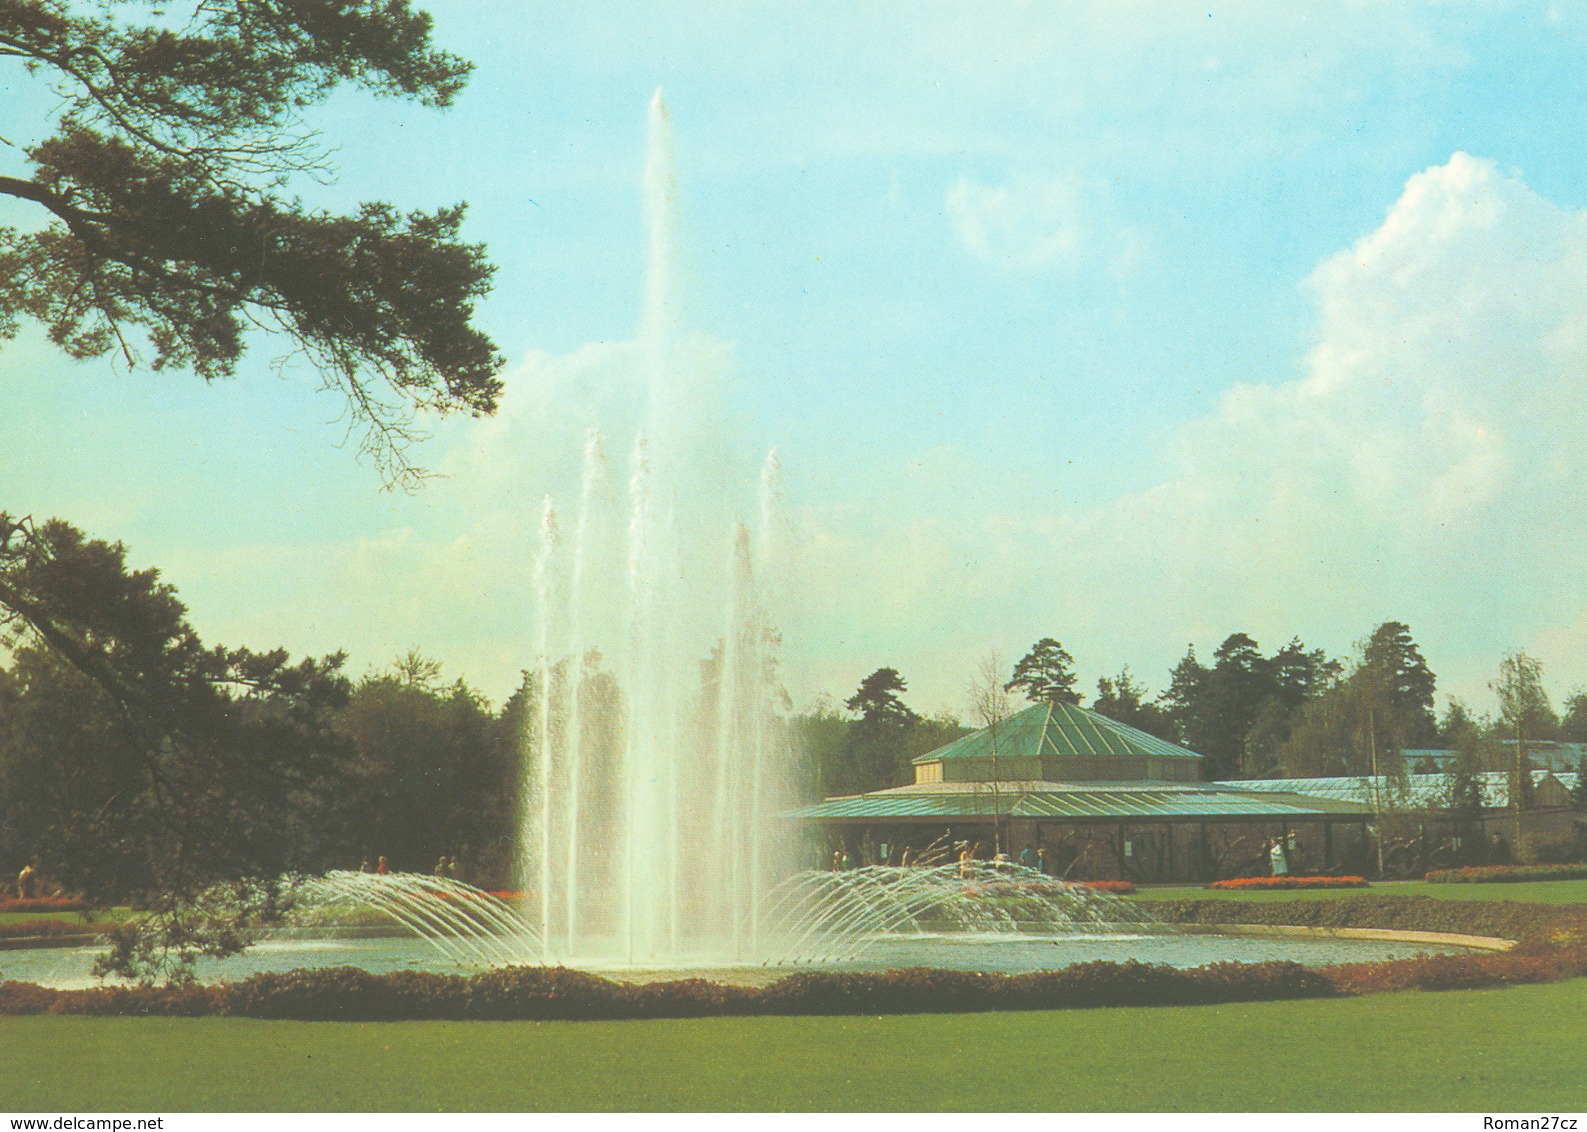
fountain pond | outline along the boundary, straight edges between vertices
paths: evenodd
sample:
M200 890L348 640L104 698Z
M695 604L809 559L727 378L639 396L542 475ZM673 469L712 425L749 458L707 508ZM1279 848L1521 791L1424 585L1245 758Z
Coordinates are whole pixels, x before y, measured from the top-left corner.
M1462 948L1383 940L1185 934L1156 921L1135 903L1019 867L979 864L907 869L876 867L837 873L798 873L769 892L754 935L746 926L742 953L725 958L713 938L681 939L680 951L666 963L620 963L598 938L588 954L551 953L531 922L535 901L507 902L458 881L415 875L338 872L294 882L292 917L237 957L200 961L196 973L201 982L236 981L257 973L308 967L354 966L375 973L406 969L464 973L498 966L556 964L633 982L698 977L757 985L809 967L860 972L920 967L1012 974L1060 968L1082 962L1131 960L1187 968L1214 962L1287 960L1317 967L1340 962L1374 962ZM4 978L67 988L93 985L94 946L13 950L0 955Z

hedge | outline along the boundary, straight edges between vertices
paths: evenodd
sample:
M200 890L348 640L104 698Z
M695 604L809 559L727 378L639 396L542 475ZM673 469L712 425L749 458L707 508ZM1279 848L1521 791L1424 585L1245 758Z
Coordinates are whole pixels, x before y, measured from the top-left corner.
M1556 945L1587 942L1587 906L1441 900L1423 896L1388 896L1364 894L1326 901L1249 902L1213 899L1140 902L1142 906L1169 924L1298 926L1336 929L1356 927L1388 930L1454 933Z
M1460 868L1436 870L1425 874L1426 881L1436 883L1497 883L1548 880L1587 879L1587 864L1545 864L1541 865L1509 865L1469 866Z
M257 975L234 984L118 987L68 991L15 982L0 982L0 1013L171 1016L223 1016L312 1021L481 1020L578 1020L716 1016L734 1014L829 1015L1010 1010L1209 1003L1324 996L1338 993L1324 973L1291 962L1215 963L1191 971L1131 961L1083 963L1059 970L1011 976L919 968L877 974L816 970L792 974L760 988L693 979L632 985L565 968L502 968L470 977L411 971L375 975L349 966Z
M260 974L235 984L57 990L26 983L0 982L0 1014L202 1015L336 1021L613 1019L753 1014L861 1014L1081 1008L1132 1005L1180 1005L1340 996L1412 989L1434 990L1550 981L1587 975L1587 908L1513 903L1491 904L1372 896L1325 902L1252 903L1210 900L1161 902L1148 905L1170 923L1226 923L1379 928L1502 936L1521 941L1512 951L1439 956L1313 969L1292 962L1214 963L1190 970L1133 962L1086 962L1059 970L1009 976L916 968L873 974L813 969L791 974L760 988L691 979L628 985L574 969L525 967L497 969L470 976L407 971L378 975L347 967Z
M48 896L44 897L16 898L0 897L0 913L35 912L81 912L87 909L87 904L80 898L61 896Z

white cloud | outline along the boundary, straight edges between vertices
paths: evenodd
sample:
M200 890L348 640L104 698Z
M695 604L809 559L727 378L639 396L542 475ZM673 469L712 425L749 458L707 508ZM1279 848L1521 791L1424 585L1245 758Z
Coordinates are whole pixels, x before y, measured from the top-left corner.
M962 177L948 190L945 203L948 216L960 241L977 257L1021 271L1035 272L1077 260L1089 239L1078 185L1065 178L1018 178L1006 185L992 186Z
M1094 675L1128 661L1157 685L1188 639L1212 648L1227 633L1245 629L1273 648L1295 633L1339 652L1385 618L1407 619L1449 689L1484 699L1485 682L1504 650L1538 647L1561 687L1587 679L1587 663L1565 643L1581 636L1580 611L1587 606L1586 462L1580 456L1587 406L1587 216L1554 206L1492 163L1459 153L1412 178L1378 229L1318 267L1309 282L1318 310L1316 338L1297 381L1232 386L1212 414L1179 430L1158 485L1090 511L1058 513L991 537L977 502L945 503L934 556L898 530L871 531L852 568L882 574L922 570L939 593L954 593L952 642L923 637L916 671L957 661L965 672L990 623L1007 626L1004 650L1023 648L1040 634L1058 633ZM1019 210L1003 198L981 195L984 213ZM962 671L942 686L951 702ZM852 583L842 571L832 579L835 592Z
M944 208L953 231L960 243L976 258L1020 274L1087 269L1103 270L1114 279L1124 278L1139 266L1147 250L1140 229L1118 223L1106 187L1068 175L1035 176L1020 174L999 185L961 176L945 193Z

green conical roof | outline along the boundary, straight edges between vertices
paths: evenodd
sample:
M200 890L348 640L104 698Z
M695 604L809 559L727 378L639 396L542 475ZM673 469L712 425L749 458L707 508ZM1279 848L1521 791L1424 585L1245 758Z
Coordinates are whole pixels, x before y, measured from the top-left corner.
M1136 755L1193 759L1202 758L1199 754L1074 704L1040 702L1001 721L995 726L996 752L999 758L1052 758ZM917 765L948 759L991 759L993 752L994 727L974 732L912 761Z

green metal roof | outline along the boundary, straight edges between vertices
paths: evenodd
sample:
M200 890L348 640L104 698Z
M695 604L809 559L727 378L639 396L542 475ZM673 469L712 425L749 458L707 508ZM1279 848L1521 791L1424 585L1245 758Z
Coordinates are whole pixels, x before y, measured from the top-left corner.
M790 812L786 817L811 820L850 819L943 819L1003 816L1044 820L1198 819L1219 818L1277 819L1341 814L1356 815L1358 806L1294 795L1279 797L1269 793L1241 793L1229 790L1158 788L1154 785L1130 789L1056 789L1019 792L932 792L911 788L833 799Z
M1173 758L1200 759L1199 754L1074 704L1042 702L1021 711L997 724L995 728L984 728L912 761L917 765L948 759L991 759L994 739L998 758L1050 758L1137 755Z
M1450 780L1445 774L1410 774L1402 776L1361 776L1256 780L1232 780L1214 783L1217 788L1250 791L1284 792L1316 798L1356 803L1367 807L1436 809L1447 804ZM1507 771L1483 771L1474 775L1484 806L1503 809L1509 805L1509 779ZM1534 768L1531 772L1534 785L1539 785L1552 772ZM1555 772L1554 776L1564 783L1565 773Z

